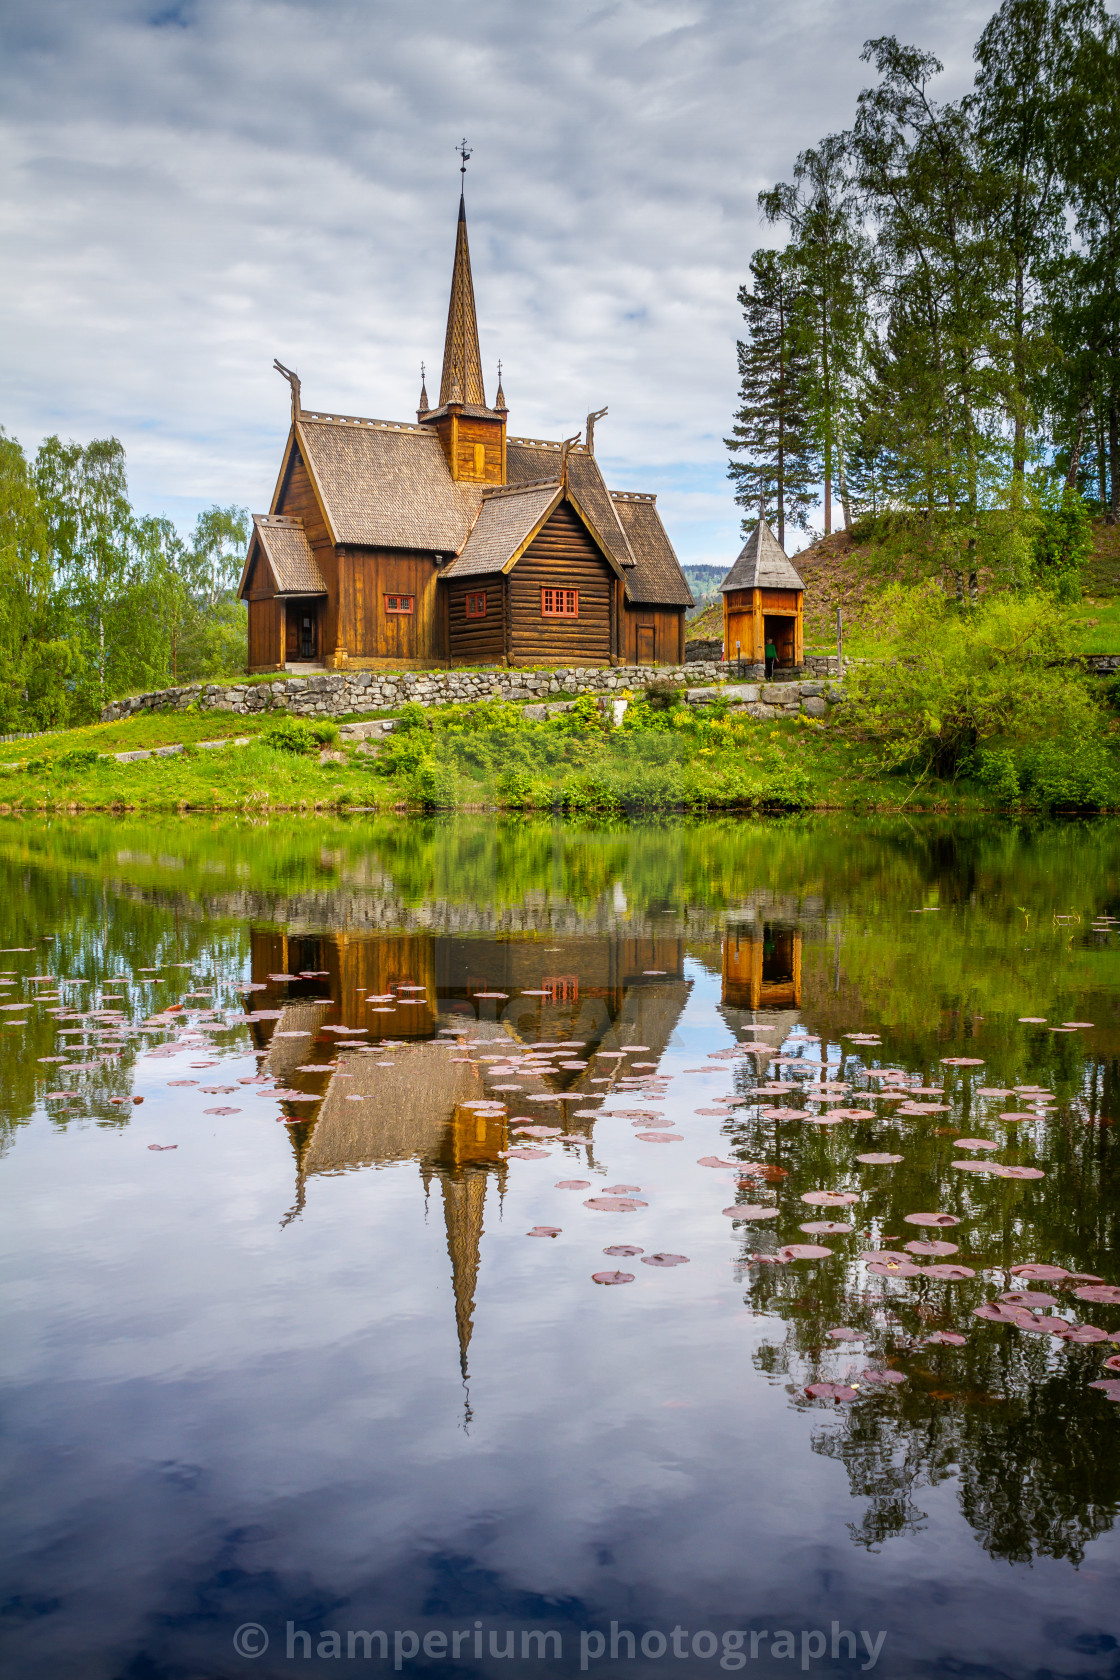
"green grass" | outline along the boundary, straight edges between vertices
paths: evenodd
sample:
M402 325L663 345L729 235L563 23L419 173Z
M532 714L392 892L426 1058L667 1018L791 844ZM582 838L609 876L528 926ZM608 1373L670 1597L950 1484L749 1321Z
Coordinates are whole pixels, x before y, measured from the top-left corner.
M268 719L260 716L246 717L225 711L141 713L115 723L98 723L0 744L0 760L21 760L30 757L52 756L77 749L89 749L108 753L146 749L172 744L221 739L258 733Z
M417 809L428 796L443 808L550 808L554 801L575 812L775 809L785 801L806 808L864 811L978 811L990 804L977 789L924 781L916 791L910 778L882 774L873 751L849 740L832 725L799 720L756 722L731 712L726 719L687 720L684 726L609 732L556 725L524 725L509 732L444 730L415 736L423 762L409 766L403 739L388 749L394 773L380 774L375 759L346 748L343 763L285 752L256 739L246 746L122 764L108 758L82 768L39 762L34 769L0 769L0 811L11 812L305 812ZM41 762L89 745L120 750L186 738L217 738L223 720L229 733L257 734L268 720L178 715L68 732L32 743Z
M1120 597L1109 598L1085 599L1070 610L1069 614L1073 631L1076 651L1087 654L1120 654Z

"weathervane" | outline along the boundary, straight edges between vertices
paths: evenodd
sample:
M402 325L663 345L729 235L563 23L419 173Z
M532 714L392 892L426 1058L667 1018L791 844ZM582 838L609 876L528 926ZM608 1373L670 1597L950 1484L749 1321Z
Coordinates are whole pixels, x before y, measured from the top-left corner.
M473 150L468 144L464 137L458 144L456 148L462 159L460 173L465 179L465 175L467 163L472 154Z

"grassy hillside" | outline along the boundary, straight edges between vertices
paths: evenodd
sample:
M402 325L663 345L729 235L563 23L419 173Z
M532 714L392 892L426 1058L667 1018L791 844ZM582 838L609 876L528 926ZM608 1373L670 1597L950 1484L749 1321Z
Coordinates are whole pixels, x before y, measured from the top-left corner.
M806 585L805 614L806 646L832 644L835 636L836 605L842 608L846 641L857 646L863 605L894 578L894 556L873 540L857 543L850 534L840 530L796 555L794 562ZM1071 614L1078 627L1078 650L1087 653L1120 653L1120 526L1109 526L1099 519L1093 526L1093 551L1083 579L1083 598Z

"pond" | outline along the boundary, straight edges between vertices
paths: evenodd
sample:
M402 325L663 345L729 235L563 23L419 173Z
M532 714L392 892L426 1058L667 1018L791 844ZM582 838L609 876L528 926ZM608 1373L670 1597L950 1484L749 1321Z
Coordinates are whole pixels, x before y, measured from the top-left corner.
M9 821L0 826L4 1483L4 1674L13 1680L190 1680L352 1673L480 1677L598 1675L1116 1676L1120 1659L1120 1180L1120 826L830 819L599 828L479 816L438 821Z

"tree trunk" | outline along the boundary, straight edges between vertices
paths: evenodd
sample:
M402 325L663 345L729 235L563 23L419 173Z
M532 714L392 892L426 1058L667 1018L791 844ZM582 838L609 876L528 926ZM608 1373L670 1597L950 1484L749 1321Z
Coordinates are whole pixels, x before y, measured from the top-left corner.
M1078 412L1074 442L1066 482L1066 489L1076 490L1080 467L1080 461L1084 437L1085 423L1090 402L1090 392L1087 387L1082 396Z
M837 469L840 495L845 531L849 531L851 527L850 504L848 495L844 459L843 430L841 423L838 419L837 428Z
M1106 519L1109 524L1120 523L1120 390L1114 385L1109 394L1108 437L1110 492Z
M1013 477L1017 483L1021 483L1025 474L1026 456L1026 429L1023 409L1024 397L1023 350L1025 308L1023 264L1017 261L1014 294L1013 351L1012 356L1015 388L1014 403Z

